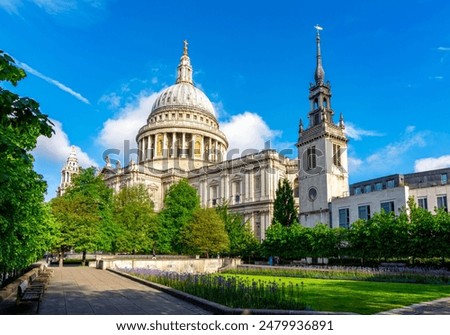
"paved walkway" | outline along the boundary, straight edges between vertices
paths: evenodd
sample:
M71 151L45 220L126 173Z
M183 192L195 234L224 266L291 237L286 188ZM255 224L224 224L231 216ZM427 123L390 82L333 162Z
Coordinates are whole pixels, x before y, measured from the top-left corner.
M43 297L38 314L57 315L90 315L94 314L125 315L140 314L159 315L163 314L168 315L210 314L208 311L159 291L104 270L86 267L66 267L62 268L53 268L55 272Z
M450 315L450 298L443 298L428 302L420 303L400 308L378 313L378 315Z
M39 314L54 315L108 315L134 315L172 315L211 314L210 312L167 294L108 271L85 267L65 267L63 268L53 268L55 272L43 297L40 308ZM448 297L378 313L380 315L450 315L450 297ZM4 310L0 310L0 314L34 314L36 307L30 306L15 311L15 294L8 298L8 303L2 303Z

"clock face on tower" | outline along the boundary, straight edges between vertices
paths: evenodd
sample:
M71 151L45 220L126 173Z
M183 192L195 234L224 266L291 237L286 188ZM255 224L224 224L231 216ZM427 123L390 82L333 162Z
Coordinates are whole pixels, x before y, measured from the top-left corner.
M317 197L317 189L313 187L309 189L308 193L308 197L310 201L314 201Z

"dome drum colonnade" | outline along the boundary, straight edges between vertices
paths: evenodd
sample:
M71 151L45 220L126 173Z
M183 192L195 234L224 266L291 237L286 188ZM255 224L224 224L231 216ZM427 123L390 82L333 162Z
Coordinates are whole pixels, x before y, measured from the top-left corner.
M159 160L161 164L165 163L167 168L176 166L175 160L199 161L207 164L225 161L225 154L228 147L228 142L225 135L220 131L212 104L204 93L194 86L192 78L192 69L187 51L187 44L185 40L184 51L177 69L177 78L176 83L161 92L153 105L152 110L147 120L147 124L140 129L136 138L139 150L138 162L148 162L157 164ZM186 168L186 164L182 164L181 168ZM197 167L196 163L191 167Z

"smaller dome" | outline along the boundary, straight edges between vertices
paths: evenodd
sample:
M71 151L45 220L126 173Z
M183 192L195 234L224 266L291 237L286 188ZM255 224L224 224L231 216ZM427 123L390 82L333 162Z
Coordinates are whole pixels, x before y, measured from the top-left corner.
M182 83L175 84L167 88L161 92L152 107L151 114L160 109L167 107L176 108L176 107L185 108L195 108L207 113L215 117L215 113L214 108L211 102L205 94L191 83L181 82Z

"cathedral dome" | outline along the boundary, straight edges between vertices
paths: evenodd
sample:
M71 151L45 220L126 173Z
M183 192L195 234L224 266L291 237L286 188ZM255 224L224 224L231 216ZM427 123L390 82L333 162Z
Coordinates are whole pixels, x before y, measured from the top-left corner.
M151 114L167 109L182 108L196 109L209 115L215 117L215 112L212 103L205 94L191 83L187 82L180 82L165 89L160 93L153 105Z
M215 112L212 103L202 91L194 86L192 78L192 68L187 50L187 43L185 40L184 51L180 59L180 62L177 68L177 78L175 84L163 90L159 95L154 103L150 114L149 119L153 116L160 112L177 109L187 109L194 110L206 114L206 116L215 119Z

